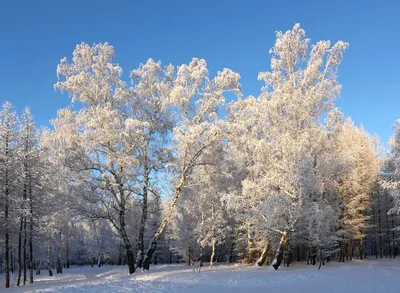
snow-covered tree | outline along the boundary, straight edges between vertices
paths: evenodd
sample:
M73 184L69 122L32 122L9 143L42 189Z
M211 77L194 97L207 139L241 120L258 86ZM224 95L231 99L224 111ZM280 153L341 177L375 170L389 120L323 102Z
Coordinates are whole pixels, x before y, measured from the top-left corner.
M148 216L148 203L149 193L155 193L157 182L161 172L165 170L165 165L170 161L170 154L168 146L170 138L170 132L173 126L171 114L167 102L173 87L173 77L174 69L171 64L163 68L160 61L159 62L149 59L145 64L141 64L138 69L131 71L130 75L134 87L130 89L132 109L132 118L136 119L144 124L142 143L137 149L138 169L140 169L136 194L142 198L142 207L137 246L137 266L141 268L144 257L144 239L146 223Z
M306 195L302 189L301 172L304 165L312 165L316 150L326 134L326 125L322 118L333 109L334 98L340 93L340 86L337 80L337 70L342 58L344 50L348 47L347 43L340 41L332 46L329 41L321 41L312 46L309 52L309 39L304 38L305 33L297 23L293 28L285 33L278 32L276 36L276 43L270 51L273 56L271 62L271 71L259 73L259 80L264 81L265 85L259 98L249 97L234 104L232 108L232 118L235 128L233 135L246 141L253 162L249 168L250 175L243 182L243 197L249 194L258 203L256 209L259 217L264 218L268 229L282 235L273 266L277 269L281 262L288 234L292 232L300 215L302 199Z
M172 151L175 156L174 162L168 166L174 170L176 181L171 201L158 229L155 234L147 251L143 264L144 270L149 268L150 260L154 252L158 239L170 220L177 202L189 178L195 174L197 167L208 163L207 158L213 153L214 147L218 145L224 137L224 123L218 118L218 109L225 103L224 92L240 93L239 74L227 69L218 72L216 76L211 79L209 75L205 60L194 58L190 63L179 66L174 81L174 85L169 98L169 102L173 110L176 125L173 130L173 149Z
M96 44L92 46L83 43L77 46L73 54L72 64L68 62L66 58L62 59L57 68L57 74L65 78L56 83L55 87L69 94L79 110L74 110L70 108L59 110L57 117L53 122L54 131L46 132L48 146L55 151L60 164L72 183L68 187L77 190L68 192L75 195L71 198L73 208L80 211L83 215L94 218L103 218L109 220L119 233L125 247L130 274L135 272L135 263L131 240L127 233L125 217L127 209L132 203L132 195L138 176L138 159L136 155L137 147L144 141L143 137L147 123L135 119L131 114L135 109L131 102L129 91L124 83L120 78L123 69L113 62L114 54L113 47L107 44Z
M342 250L345 251L347 246L349 247L350 257L351 259L353 249L354 241L358 242L361 252L363 248L363 239L365 235L367 215L367 211L373 191L377 183L380 167L380 160L378 156L378 142L372 137L362 128L355 127L350 119L347 119L343 125L337 137L337 147L336 154L347 162L347 168L339 182L339 191L342 210L340 220L340 228L339 235L342 239ZM347 253L343 252L343 257Z
M16 168L18 163L17 150L18 139L17 130L18 119L11 103L7 102L2 105L0 112L0 182L1 190L0 197L2 209L2 217L4 225L1 225L2 233L4 235L5 269L5 286L6 288L10 287L10 243L10 235L13 231L12 219L16 216L14 211L16 195L16 191L18 175L18 169Z

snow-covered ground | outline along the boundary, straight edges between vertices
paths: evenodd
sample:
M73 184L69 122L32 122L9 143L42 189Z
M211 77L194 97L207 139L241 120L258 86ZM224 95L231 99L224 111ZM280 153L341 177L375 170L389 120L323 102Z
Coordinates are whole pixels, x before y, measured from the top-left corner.
M329 293L348 292L354 293L375 292L396 293L400 292L400 259L393 260L380 260L354 261L343 264L331 263L317 271L317 266L307 266L303 264L295 264L289 268L282 267L277 272L267 267L258 268L250 266L236 265L219 265L213 269L204 268L199 272L193 271L193 267L188 267L184 265L169 265L153 266L149 272L140 271L131 276L127 275L127 268L109 266L100 268L80 267L65 270L63 274L52 277L46 276L47 272L42 270L42 276L37 276L33 285L24 286L7 289L0 287L0 292L8 292L12 293L23 292L60 292L65 293L94 292L98 293L119 292L164 292L173 293L196 292L221 293L252 292L275 292L279 293L294 292L308 292ZM4 287L4 276L0 276L3 285ZM15 287L15 279L11 284Z

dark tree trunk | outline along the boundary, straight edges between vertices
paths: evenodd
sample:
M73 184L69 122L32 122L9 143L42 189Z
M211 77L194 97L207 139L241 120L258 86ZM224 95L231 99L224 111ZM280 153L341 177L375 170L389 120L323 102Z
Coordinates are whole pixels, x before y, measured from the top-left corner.
M26 285L27 277L27 236L26 221L26 217L24 217L24 234L23 251L23 284Z
M150 265L150 261L156 249L157 242L159 235L155 235L153 238L149 248L148 249L146 253L146 255L143 261L143 266L142 266L144 270L149 270Z
M200 245L199 261L199 267L202 267L203 265L203 247L204 246Z
M319 265L318 270L320 270L321 266L323 264L322 251L322 250L319 246L319 261L320 261Z
M145 159L144 177L143 194L142 209L142 213L140 223L138 239L137 248L137 267L141 268L143 263L144 255L144 236L147 218L148 200L149 175L149 173L147 153L146 151L144 161Z
M159 226L159 227L153 237L149 247L144 258L142 266L144 270L149 270L151 258L156 250L157 243L159 238L163 232L166 226L169 222L173 212L173 208L174 208L180 195L182 188L186 178L186 170L184 167L184 171L178 184L175 190L173 199L172 200L169 205L167 213L162 220Z
M39 260L36 264L36 275L40 275L41 271L41 263Z
M275 256L273 261L272 266L276 271L282 263L284 250L286 246L287 238L287 233L286 231L282 233L281 239L279 244L278 249Z
M395 227L394 220L394 216L393 214L391 215L392 221L392 240L393 254L393 258L397 257L396 256L396 250L395 237L395 233L394 229Z
M359 254L360 260L363 260L363 252L364 248L363 244L363 240L362 237L359 241L359 251L360 249Z
M297 246L297 262L300 262L300 247L298 243Z
M9 194L8 189L8 177L7 172L6 170L5 197L5 287L8 288L10 287L10 276L9 272L10 272L9 264L10 256L9 257L10 252L9 241L8 214L8 210L9 206L8 205L8 198Z
M23 241L23 284L26 285L27 275L27 268L26 264L27 256L27 234L26 223L27 219L25 215L23 218L24 243ZM27 192L28 192L27 187L28 189L27 181L29 177L28 175L27 166L27 155L25 155L25 160L24 164L25 176L24 180L25 180L24 184L23 197L23 206L24 210L26 208ZM27 147L26 147L25 151L28 152Z
M373 223L374 239L374 248L372 253L375 254L376 258L378 258L377 244L377 240L376 229L377 229L375 212L375 207L373 204L372 209L372 213Z
M5 287L8 288L10 287L10 277L9 270L10 272L9 263L9 255L10 251L9 240L9 229L8 225L9 209L9 181L8 166L6 166L4 180L5 178L4 184L5 206ZM5 151L5 158L8 159L10 154L9 153L9 147L10 145L9 140L11 133L11 131L9 127L5 136L5 145L4 143Z
M312 250L312 255L311 262L312 260L312 265L316 265L316 262L317 252L315 247L313 247Z
M51 254L50 247L51 243L50 242L50 236L48 236L47 243L46 242L47 250L47 267L49 275L49 276L53 276L53 273L51 268L50 259L50 252Z
M22 267L22 236L23 222L23 218L21 215L20 221L20 225L18 237L18 273L17 282L17 286L20 286L21 277Z
M30 179L30 189L29 193L30 197L30 227L29 236L29 265L30 275L30 279L29 283L32 284L33 282L33 266L34 262L33 257L33 203L31 183L31 177Z
M384 257L383 256L383 246L382 242L381 225L381 218L380 201L380 195L379 188L377 193L378 197L378 216L379 232L379 250L380 258Z
M65 253L66 259L65 268L69 269L70 267L70 230L69 223L67 223L66 228L65 235L66 251L66 255Z
M10 287L10 277L9 270L10 272L9 265L9 257L10 259L9 253L10 249L9 248L9 237L8 228L6 228L5 239L5 287L8 288ZM8 215L8 205L6 202L6 218ZM6 221L6 225L7 227L7 223Z
M121 206L120 209L119 219L120 223L120 231L121 237L123 241L126 253L128 268L129 266L129 274L133 274L135 271L135 261L132 249L129 238L128 237L126 232L125 215L125 206Z
M102 258L103 255L100 251L98 255L97 267L101 267L102 265L103 259L102 261L103 256Z
M354 241L352 240L350 240L348 244L348 250L347 248L348 254L348 259L351 260L352 260L353 256L353 245Z
M249 264L253 263L253 241L251 233L251 226L249 221L247 224L247 247L248 251L247 258L247 263Z
M191 249L189 245L187 252L187 257L186 264L189 266L191 266L192 262L191 264Z
M68 234L66 238L67 238L66 241L66 268L69 269L70 267L69 252L69 232L68 230Z
M229 263L233 263L234 262L235 248L235 240L232 236L232 242L230 247L229 258Z
M389 253L389 257L392 258L392 253L391 255L392 249L391 249L390 232L389 226L388 211L387 198L388 194L386 192L385 194L385 206L386 212L385 210L386 223L386 227L388 243L388 249L386 254L386 258Z
M57 274L61 274L62 272L62 258L61 254L62 248L61 250L62 240L62 235L60 231L58 234L57 257L57 263L56 272Z
M11 261L10 268L11 273L14 274L14 270L15 264L14 266L15 257L13 253L13 250L15 249L11 249L10 252L11 256L10 254Z

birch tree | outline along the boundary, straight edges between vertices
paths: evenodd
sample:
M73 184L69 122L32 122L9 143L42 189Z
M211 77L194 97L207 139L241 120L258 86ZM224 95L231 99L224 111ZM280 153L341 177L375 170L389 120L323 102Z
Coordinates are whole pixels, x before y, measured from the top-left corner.
M149 193L154 193L156 188L157 178L161 171L165 171L165 165L171 158L168 146L170 138L170 133L173 123L167 102L173 86L173 77L174 69L172 65L162 67L161 62L150 59L145 64L141 64L138 69L131 71L131 77L133 86L130 90L132 95L132 113L134 118L142 122L145 126L143 130L142 143L137 149L138 166L140 174L138 180L138 187L136 192L142 199L142 207L137 246L137 266L141 268L144 257L144 239L146 223L148 216L148 203Z
M75 195L72 201L74 209L79 210L82 214L92 218L103 218L109 220L119 233L125 248L130 275L135 272L135 264L131 240L127 233L125 217L128 207L132 202L132 193L138 175L137 170L138 161L136 157L136 149L143 140L144 129L146 125L132 116L133 107L130 103L130 96L125 84L120 78L122 71L121 67L113 63L114 53L113 47L107 44L96 44L91 47L83 43L77 46L73 54L72 64L68 62L66 58L62 59L57 68L57 74L65 78L56 83L55 87L71 95L73 103L79 103L80 110L74 110L70 108L59 110L57 117L53 122L54 131L47 134L51 149L57 150L57 155L63 170L69 174L69 179L74 183L69 186L74 189L79 188L79 192L75 191Z
M312 46L309 52L309 39L305 39L305 33L297 23L293 28L285 33L280 32L276 33L276 42L270 51L272 55L270 72L261 72L258 77L265 85L259 98L250 97L235 104L233 118L239 126L237 134L246 136L254 163L250 168L251 175L243 183L243 195L250 194L258 195L259 204L257 211L260 217L264 218L269 229L282 235L273 264L276 270L279 266L283 257L283 250L287 240L288 233L292 233L299 216L302 199L305 195L301 188L301 184L299 176L302 165L312 163L315 151L325 133L326 126L321 118L334 108L333 104L335 97L340 93L340 86L337 80L337 69L342 60L343 52L349 45L341 40L332 46L329 41L321 41ZM245 121L250 114L250 121Z
M176 125L173 130L173 152L175 156L174 163L169 165L175 172L176 182L174 188L173 195L166 212L155 234L154 235L143 262L143 269L149 269L151 259L154 252L158 239L164 230L171 218L174 208L189 177L196 173L196 166L205 164L204 160L212 151L214 146L219 144L223 137L223 124L218 117L218 109L225 103L224 92L240 93L239 75L228 68L218 72L214 78L210 78L205 60L194 58L189 64L185 64L178 67L174 81L172 90L168 101L173 108Z

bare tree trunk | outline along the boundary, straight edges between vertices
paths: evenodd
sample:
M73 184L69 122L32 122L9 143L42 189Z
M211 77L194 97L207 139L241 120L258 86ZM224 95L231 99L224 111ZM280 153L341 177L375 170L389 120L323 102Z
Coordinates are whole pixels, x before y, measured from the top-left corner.
M20 286L21 277L22 265L22 236L23 222L23 218L21 215L20 221L20 225L18 237L18 273L17 282L17 286Z
M285 230L282 234L280 242L276 254L272 263L272 267L276 270L278 269L283 259L283 253L286 245L287 239L287 233Z
M321 266L323 263L322 255L322 251L321 247L317 248L319 249L319 259L320 263L318 269L319 271L321 267Z
M27 219L25 215L23 218L23 224L24 222L23 229L24 233L23 252L23 284L26 285L27 275L27 269L26 262L27 256L26 252L27 244L27 234L26 223ZM28 188L27 180L29 179L28 172L27 157L27 153L28 151L26 146L25 151L26 152L24 165L25 175L24 181L23 198L23 206L24 210L26 208L26 204Z
M139 233L137 247L137 262L136 266L140 268L141 268L143 263L144 257L144 236L146 224L147 217L148 201L148 197L149 175L148 164L147 151L145 154L145 161L144 178L143 193L142 212L139 230Z
M235 248L236 244L235 243L235 232L232 232L231 237L231 243L229 251L229 263L233 263L234 262Z
M101 267L102 265L102 254L100 251L98 255L97 267Z
M13 253L13 249L11 249L10 252L11 255L10 256L11 260L10 269L12 276L14 273L14 262L15 258Z
M70 253L69 249L71 248L69 248L70 234L69 228L67 225L66 245L66 268L69 269L70 267L69 253Z
M10 286L9 261L10 255L9 257L10 250L9 245L9 241L8 222L8 195L6 195L5 212L5 217L6 221L5 222L6 226L5 229L5 288L9 288Z
M31 178L29 175L29 194L30 204L29 202L30 208L30 220L29 243L29 265L30 275L30 279L29 283L32 284L33 282L33 262L34 264L33 257L33 200L32 191Z
M257 265L260 266L262 266L264 263L268 255L270 246L270 244L268 240L267 243L264 248L261 255L257 261Z
M387 198L388 194L386 192L384 197L385 201L385 211L386 223L386 227L388 243L388 249L386 255L386 259L388 254L389 254L389 257L392 258L392 253L391 255L392 250L391 249L390 232L389 224L388 213L387 215L388 211Z
M27 257L27 236L26 221L26 217L24 217L24 229L23 227L24 233L23 251L23 284L26 285L27 277L27 261L26 263Z
M36 275L40 275L41 271L41 261L38 261L36 264Z
M192 262L191 264L191 249L190 244L187 251L187 265L190 266L191 266Z
M251 225L249 220L247 223L247 244L248 250L247 263L249 264L253 263L253 241L251 233Z
M393 254L393 258L396 258L396 250L395 237L395 233L394 229L395 227L394 220L394 216L393 214L391 215L392 221L392 240Z
M53 273L51 268L50 259L50 244L51 246L50 240L50 236L49 234L46 242L47 252L47 267L49 275L49 276L53 276Z
M61 250L62 240L62 236L61 232L59 232L57 242L58 242L57 249L57 263L56 272L57 274L61 274L62 272L62 259L61 254L62 248Z
M184 167L184 169L182 173L181 178L178 184L175 189L174 196L171 202L170 203L166 214L162 220L158 229L153 237L149 247L146 253L146 255L143 261L143 269L145 270L149 270L150 264L151 259L156 249L156 246L159 238L163 232L165 228L169 222L173 212L174 208L181 193L186 177L186 167Z
M5 171L5 175L4 179L5 179L4 185L5 205L5 287L8 288L10 287L10 278L9 257L10 250L9 241L9 228L8 224L9 212L9 181L8 166L6 166ZM5 157L8 158L9 156L9 143L10 131L9 128L5 136L5 145L4 143L5 151Z
M373 243L374 249L372 253L375 254L376 258L378 258L377 246L377 242L376 227L376 220L375 211L375 207L376 206L372 205L372 211L373 225L374 239Z
M126 252L127 262L129 269L129 274L133 274L135 271L135 261L130 241L127 235L125 225L126 227L125 220L125 206L121 206L120 209L119 219L120 223L120 232L124 245Z
M213 237L211 242L212 246L212 251L210 259L210 268L214 267L213 266L213 264L215 256L216 241L215 237Z
M380 201L380 195L379 188L377 193L378 197L378 215L379 231L379 242L380 258L384 257L383 256L383 247L382 242L381 225L381 218Z
M199 261L199 267L203 267L203 247L204 246L200 245Z
M354 241L352 240L350 240L348 244L347 255L348 253L348 259L351 260L352 260L353 256L353 245Z

